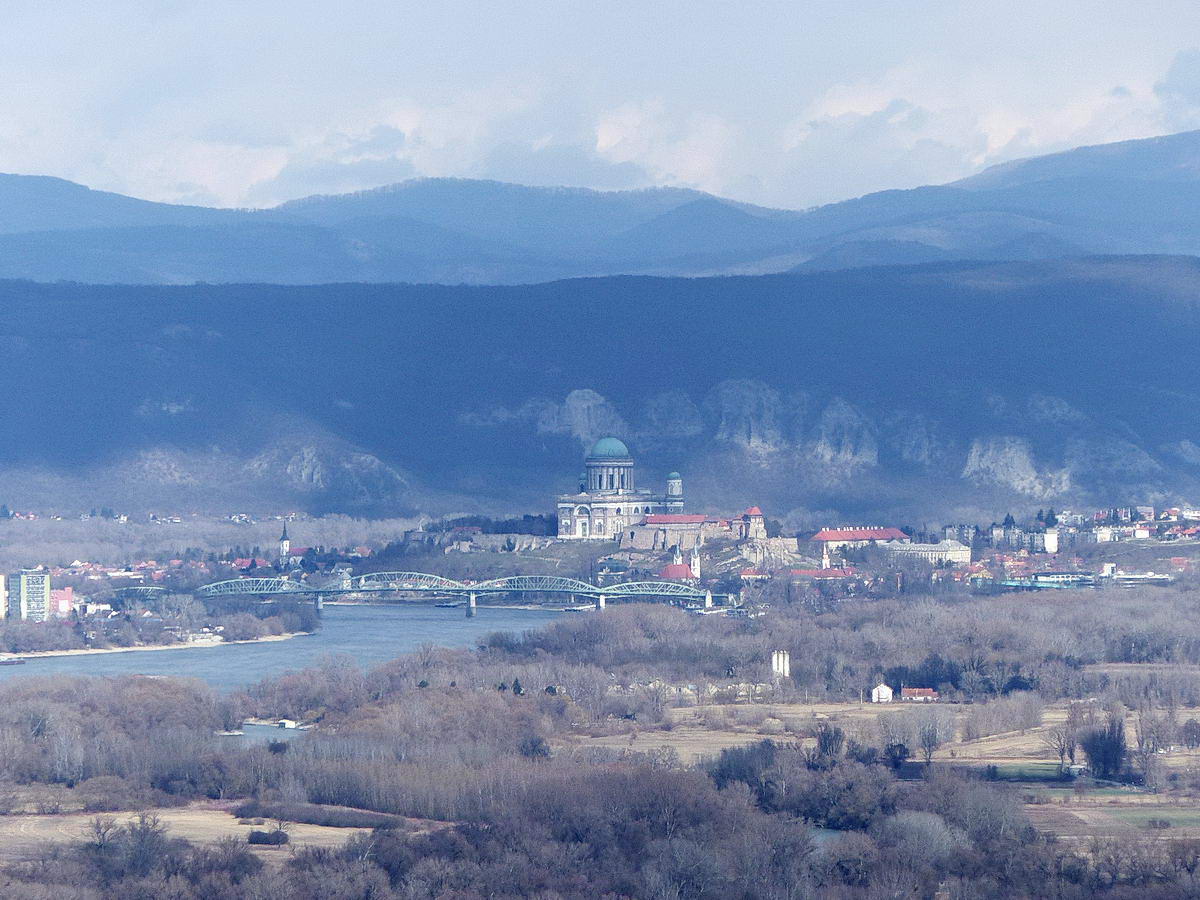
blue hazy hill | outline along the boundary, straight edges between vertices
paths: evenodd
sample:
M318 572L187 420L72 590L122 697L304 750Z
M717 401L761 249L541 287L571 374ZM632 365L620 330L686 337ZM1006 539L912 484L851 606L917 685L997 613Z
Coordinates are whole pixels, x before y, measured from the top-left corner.
M683 188L606 192L572 188L541 188L466 179L419 179L353 194L309 197L266 210L223 210L155 203L85 188L58 178L0 175L0 277L116 283L272 282L305 283L341 282L528 283L568 277L650 273L663 275L748 274L961 260L1029 260L1089 254L1200 254L1200 131L1094 147L1004 164L954 184L882 192L801 212L763 209Z

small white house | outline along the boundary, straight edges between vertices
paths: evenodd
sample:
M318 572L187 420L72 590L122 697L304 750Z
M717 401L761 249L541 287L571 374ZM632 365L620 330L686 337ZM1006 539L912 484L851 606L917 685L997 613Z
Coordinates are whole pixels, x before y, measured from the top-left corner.
M871 692L871 702L876 703L888 703L893 701L893 690L885 683L881 683L874 687Z

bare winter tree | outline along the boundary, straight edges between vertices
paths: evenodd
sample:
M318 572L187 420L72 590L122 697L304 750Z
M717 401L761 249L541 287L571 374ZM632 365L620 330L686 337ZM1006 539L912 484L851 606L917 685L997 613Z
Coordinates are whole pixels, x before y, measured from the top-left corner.
M1042 743L1058 757L1058 772L1062 775L1067 758L1074 758L1076 743L1075 732L1067 723L1051 728L1043 734L1041 739Z

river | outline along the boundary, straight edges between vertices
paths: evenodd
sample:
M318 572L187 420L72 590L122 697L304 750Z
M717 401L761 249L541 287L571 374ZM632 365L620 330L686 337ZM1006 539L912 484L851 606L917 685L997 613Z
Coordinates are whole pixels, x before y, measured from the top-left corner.
M119 653L31 658L21 666L0 666L0 679L62 674L75 675L164 675L198 678L223 691L243 687L261 679L312 666L328 655L348 655L365 667L381 663L428 643L449 647L471 646L486 633L499 630L524 631L556 620L561 614L553 611L480 608L475 618L467 619L463 610L415 604L391 605L326 605L323 611L320 631L281 641Z

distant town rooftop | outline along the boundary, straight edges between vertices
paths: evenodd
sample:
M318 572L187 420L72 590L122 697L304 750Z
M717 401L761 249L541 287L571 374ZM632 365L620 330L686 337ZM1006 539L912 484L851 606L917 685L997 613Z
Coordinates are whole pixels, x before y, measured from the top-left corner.
M907 540L909 536L899 529L892 527L870 527L864 528L823 529L812 537L811 541L872 541Z

